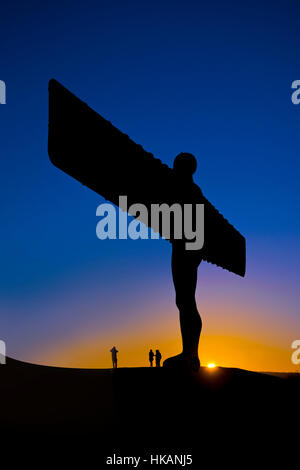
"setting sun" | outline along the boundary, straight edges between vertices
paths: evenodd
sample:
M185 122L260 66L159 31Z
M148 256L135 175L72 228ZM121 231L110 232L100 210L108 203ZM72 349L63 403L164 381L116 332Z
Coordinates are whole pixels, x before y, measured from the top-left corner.
M217 367L216 366L214 363L209 363L207 366L207 367L212 369Z

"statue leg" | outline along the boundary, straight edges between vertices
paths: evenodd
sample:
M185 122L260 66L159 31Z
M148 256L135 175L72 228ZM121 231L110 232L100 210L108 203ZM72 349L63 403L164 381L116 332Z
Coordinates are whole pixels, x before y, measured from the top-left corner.
M200 335L202 327L202 322L196 305L195 294L197 282L197 273L198 267L201 261L201 257L196 253L191 251L187 251L180 245L173 244L172 257L172 273L176 296L176 304L179 310L183 349L180 355L167 359L164 363L164 367L175 367L173 368L184 367L196 371L200 368L200 363L198 355L198 347Z

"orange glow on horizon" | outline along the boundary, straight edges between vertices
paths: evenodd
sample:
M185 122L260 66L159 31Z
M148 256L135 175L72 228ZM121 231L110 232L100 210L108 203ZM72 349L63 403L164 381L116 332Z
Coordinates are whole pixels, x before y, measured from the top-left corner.
M168 357L181 353L181 342L178 315L174 315L174 311L158 311L154 313L147 312L138 319L132 322L126 320L117 326L104 329L92 328L93 332L88 331L64 339L61 344L57 343L50 347L45 345L44 350L34 357L29 357L24 360L54 366L84 368L112 368L110 349L114 344L119 351L118 358L118 367L149 367L148 356L150 348L160 350L162 354L162 362ZM241 311L238 306L227 311L223 304L222 308L207 310L203 317L204 325L199 346L199 356L202 365L211 363L211 358L214 357L214 363L222 367L231 367L256 371L277 372L297 372L296 368L291 361L290 337L294 338L289 331L283 334L282 323L272 324L272 331L268 327L268 312L260 316L249 308Z

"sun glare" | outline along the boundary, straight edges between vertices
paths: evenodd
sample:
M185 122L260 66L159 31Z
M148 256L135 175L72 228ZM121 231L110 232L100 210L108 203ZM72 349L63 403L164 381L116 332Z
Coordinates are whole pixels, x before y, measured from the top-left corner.
M210 363L206 366L211 369L216 368L216 365L214 363Z

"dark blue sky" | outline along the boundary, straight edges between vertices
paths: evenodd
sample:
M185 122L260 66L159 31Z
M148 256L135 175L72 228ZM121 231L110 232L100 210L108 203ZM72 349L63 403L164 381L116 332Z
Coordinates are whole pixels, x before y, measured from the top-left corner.
M47 153L48 79L55 78L149 151L171 166L175 154L184 151L193 152L199 161L195 180L214 204L248 239L248 298L265 296L277 305L288 305L285 322L294 327L299 303L299 210L300 144L299 139L300 107L291 103L291 82L300 78L299 41L299 1L283 1L137 2L63 1L56 2L7 2L1 6L1 60L0 77L7 85L7 104L0 106L0 129L1 177L0 192L2 222L0 232L1 252L0 295L3 330L12 354L29 357L31 344L37 352L49 332L52 342L64 325L67 332L80 330L87 322L93 327L107 321L105 311L114 309L107 291L113 280L123 301L134 308L134 298L150 299L155 291L158 299L167 291L172 296L169 275L170 245L164 241L99 241L96 237L96 207L103 199L50 165ZM74 316L69 306L59 318L44 308L60 292L72 292L72 285L86 294L88 288L96 312L99 299L106 298L95 322L96 313ZM231 274L218 272L217 268L204 266L209 276L218 283Z

